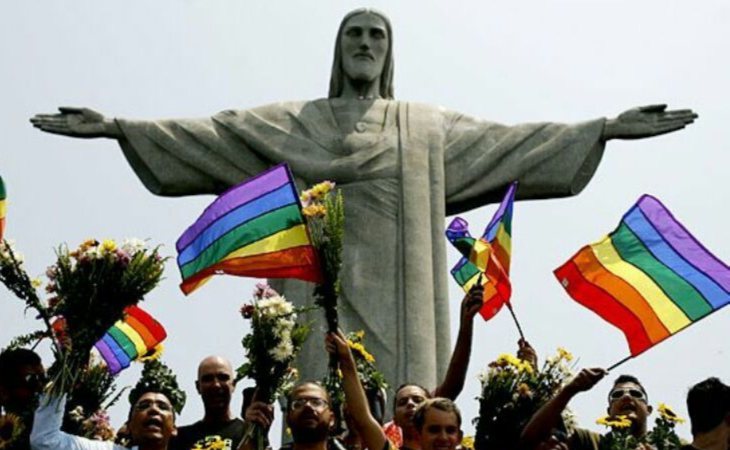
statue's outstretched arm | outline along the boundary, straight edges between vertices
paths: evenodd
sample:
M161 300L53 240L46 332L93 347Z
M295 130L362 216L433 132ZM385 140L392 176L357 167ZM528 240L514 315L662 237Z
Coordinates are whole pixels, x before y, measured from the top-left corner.
M682 129L693 122L699 116L690 109L674 110L666 110L667 105L663 104L651 105L630 109L622 113L617 117L606 121L602 136L603 141L614 139L639 139L668 133Z
M98 138L100 137L118 139L124 137L116 122L112 119L107 118L99 112L87 108L71 107L59 107L59 113L55 114L38 114L31 118L30 121L34 127L46 132L72 137L83 138Z

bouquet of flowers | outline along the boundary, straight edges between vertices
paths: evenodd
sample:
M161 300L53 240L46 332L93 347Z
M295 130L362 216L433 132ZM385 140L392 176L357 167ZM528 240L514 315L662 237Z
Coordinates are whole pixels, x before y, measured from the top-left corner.
M72 252L64 245L57 250L57 262L46 271L49 282L45 290L53 296L48 301L48 310L51 316L57 317L54 327L61 351L61 356L52 367L55 379L53 389L58 393L67 392L74 386L76 378L88 362L89 352L93 346L115 322L121 319L125 308L136 304L160 282L164 266L164 260L158 253L157 249L147 249L143 241L131 238L120 245L110 239L105 241L87 240Z
M341 191L335 191L335 183L328 181L324 181L303 192L300 196L303 208L302 212L306 219L314 246L317 250L322 267L324 282L316 287L314 293L316 300L316 304L324 309L329 331L334 332L338 329L337 306L337 300L340 293L340 281L339 276L342 260L342 245L344 233L344 212L343 197Z
M371 411L376 418L384 415L385 400L384 395L388 385L383 374L376 368L374 356L368 352L363 343L365 334L363 330L356 332L347 333L347 341L354 357L359 378L367 396ZM342 385L342 376L340 371L328 373L323 382L333 404L332 408L337 415L338 423L342 416L341 407L344 403L344 391Z
M683 423L685 420L681 418L669 407L665 403L660 403L658 407L659 416L655 421L655 426L647 435L646 441L658 450L662 450L677 449L683 445L675 431L675 428L678 423Z
M66 409L62 429L68 433L85 437L89 439L111 441L115 438L115 431L109 422L108 409L117 402L124 390L117 392L115 377L111 375L105 364L92 357L88 365L82 371L70 393L66 405Z
M655 421L655 425L653 429L641 438L634 437L631 433L632 422L627 416L621 415L613 417L606 416L598 419L596 423L611 428L611 432L605 435L603 445L608 450L635 450L641 444L650 444L655 450L673 450L678 449L683 445L675 431L676 424L685 422L673 410L661 402L658 408L659 416Z
M559 391L572 375L572 366L567 365L574 357L563 349L558 349L557 355L547 359L539 371L529 363L509 354L503 354L495 361L489 364L488 370L478 376L482 386L481 395L478 399L480 404L479 415L474 421L476 428L474 448L478 450L494 448L513 448L519 440L520 433L535 412Z
M111 240L102 241L88 240L71 252L64 244L57 251L57 261L45 272L49 281L45 289L50 296L45 303L39 299L36 290L41 284L41 280L31 280L23 266L23 260L6 240L0 244L0 281L30 308L35 309L45 325L45 330L16 338L15 343L27 343L32 339L55 336L53 348L55 362L49 371L53 381L51 394L71 393L87 367L91 348L117 320L121 320L125 308L138 302L160 282L164 266L164 260L158 253L157 249L148 249L142 240L130 239L119 245Z
M625 415L619 415L613 417L607 415L596 420L597 424L610 428L612 431L604 436L601 444L601 448L607 450L635 450L641 441L633 436L631 432L632 421Z
M271 404L291 389L297 377L297 373L292 364L298 352L309 334L310 326L296 323L297 315L307 309L296 308L282 296L266 284L258 283L251 302L243 305L240 312L244 318L251 321L251 331L243 338L242 343L246 354L247 362L237 369L237 380L246 377L255 381L257 389L257 400ZM248 426L244 435L244 440L255 439L257 449L265 448L265 436L262 430L255 426Z

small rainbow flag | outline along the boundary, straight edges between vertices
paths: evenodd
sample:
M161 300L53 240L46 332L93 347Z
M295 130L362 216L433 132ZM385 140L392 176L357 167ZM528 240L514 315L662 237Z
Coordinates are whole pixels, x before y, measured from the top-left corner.
M509 187L497 211L486 228L481 238L475 239L469 234L467 221L459 217L455 218L447 228L446 235L449 241L464 255L460 260L451 270L452 275L465 292L469 291L474 284L478 281L481 274L485 275L482 282L485 287L484 296L484 305L480 311L484 320L488 320L496 314L504 304L508 303L511 295L511 284L509 278L509 273L511 253L511 228L514 198L518 182L512 182Z
M176 243L178 254L177 260L183 280L180 288L187 295L206 282L212 275L225 273L234 275L264 278L294 278L321 283L322 277L318 261L302 214L300 201L287 164L280 164L230 189L217 198L183 234Z
M0 175L0 241L3 239L6 219L5 220L6 212L6 192L4 183L2 178Z
M162 325L140 308L136 306L131 306L125 309L124 318L116 322L95 345L101 356L105 361L111 374L115 375L129 366L131 362L143 356L152 350L166 338L166 332Z
M554 271L557 278L573 299L595 312L607 321L622 330L628 340L631 356L635 356L730 303L730 268L699 243L659 200L649 195L643 195L623 217L617 229L600 241L584 247L563 265Z

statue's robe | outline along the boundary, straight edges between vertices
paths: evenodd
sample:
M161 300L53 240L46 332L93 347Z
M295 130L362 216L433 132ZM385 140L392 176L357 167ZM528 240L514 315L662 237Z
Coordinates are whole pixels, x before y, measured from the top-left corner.
M332 105L357 111L363 100L323 99L314 101L280 103L242 111L225 111L207 119L143 121L117 120L125 137L119 141L128 160L146 187L157 195L216 194L284 160L290 165L300 189L323 180L334 180L344 193L346 218L340 315L344 330L365 330L367 345L392 387L409 380L433 388L442 379L451 353L444 229L445 217L500 200L509 182L519 180L517 199L553 198L578 194L591 178L603 154L603 119L572 125L542 123L507 126L475 119L439 107L399 101L375 100L353 129L342 129ZM313 337L299 359L306 378L321 378L326 360L320 339ZM312 285L288 279L277 286L290 299L301 304L310 303Z

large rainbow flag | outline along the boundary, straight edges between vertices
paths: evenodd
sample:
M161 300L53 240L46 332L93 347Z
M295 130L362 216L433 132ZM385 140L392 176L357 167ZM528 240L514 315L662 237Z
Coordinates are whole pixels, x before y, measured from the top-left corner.
M707 250L671 213L659 200L649 195L644 195L623 217L617 229L600 241L584 247L563 265L553 272L571 297L623 331L626 336L632 356L636 356L656 344L730 303L730 268Z
M484 320L488 320L496 314L504 304L508 303L511 295L511 284L509 278L509 274L511 254L511 229L514 198L518 182L512 182L509 187L497 211L480 238L473 238L469 233L467 221L459 217L455 218L447 228L446 235L449 241L464 255L451 270L451 274L464 291L468 292L479 279L483 273L482 282L485 288L484 295L484 305L480 311Z
M230 189L217 198L183 234L177 241L178 263L183 280L181 288L186 295L195 290L213 275L225 273L234 275L264 278L298 278L306 281L321 282L322 278L319 264L302 213L298 195L287 164L280 164Z
M6 192L4 183L2 178L0 175L0 241L3 239L6 219L5 220L6 212Z
M95 345L100 355L104 359L111 374L116 374L129 366L131 362L145 355L162 342L167 337L166 332L162 325L140 308L136 306L126 307L124 318L116 322Z

